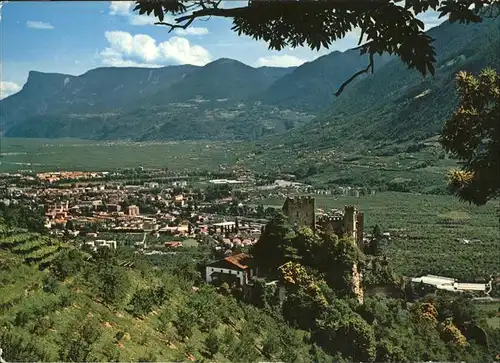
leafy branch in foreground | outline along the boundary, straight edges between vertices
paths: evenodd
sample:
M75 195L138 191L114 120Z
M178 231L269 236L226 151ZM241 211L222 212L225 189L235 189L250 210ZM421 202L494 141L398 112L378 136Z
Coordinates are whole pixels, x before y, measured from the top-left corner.
M483 205L489 200L500 196L500 76L494 69L485 69L477 77L466 72L459 72L456 78L458 91L460 98L460 103L458 108L444 126L440 141L445 150L454 154L462 161L462 168L451 172L449 176L449 189L462 200L479 205Z
M439 11L441 17L449 16L449 21L462 23L479 22L486 16L498 16L499 2L495 0L392 0L379 1L365 0L350 1L340 0L318 1L311 0L285 1L267 1L249 0L246 6L221 8L221 1L207 0L190 1L184 0L149 0L137 1L134 10L142 14L152 14L160 21L155 24L167 26L170 30L187 28L197 19L215 16L234 19L232 29L239 35L247 35L256 40L263 40L269 45L269 49L281 50L288 46L293 48L306 45L316 51L322 47L327 48L334 42L345 37L351 31L360 29L359 48L361 54L370 54L370 62L366 68L357 72L342 84L336 93L337 97L349 83L359 76L374 70L373 55L385 53L398 56L410 68L414 68L424 76L428 73L434 76L435 51L432 45L433 39L424 32L424 23L416 17L429 10ZM168 13L178 17L169 20ZM224 4L230 7L231 1Z

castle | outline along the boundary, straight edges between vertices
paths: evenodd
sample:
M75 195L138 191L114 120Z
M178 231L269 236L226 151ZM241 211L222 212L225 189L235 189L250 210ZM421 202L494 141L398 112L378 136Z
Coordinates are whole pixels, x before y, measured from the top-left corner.
M306 226L310 228L314 231L316 230L316 216L315 199L311 197L303 197L297 198L288 198L286 199L282 209L284 214L288 217L291 222L300 226Z
M356 242L357 246L362 250L363 246L364 218L364 213L359 211L353 206L345 206L343 215L325 216L316 219L316 214L315 199L311 197L297 197L286 199L282 209L284 213L292 223L301 226L306 226L315 231L319 228L323 231L333 233L339 236L347 236L353 238Z

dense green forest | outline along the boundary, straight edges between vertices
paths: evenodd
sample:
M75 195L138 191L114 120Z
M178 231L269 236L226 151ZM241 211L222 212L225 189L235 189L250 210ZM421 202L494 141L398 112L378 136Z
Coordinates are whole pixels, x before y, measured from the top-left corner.
M87 252L52 238L2 223L0 241L1 276L0 299L0 344L5 361L237 361L246 362L272 360L291 362L372 361L448 361L489 362L500 352L500 329L491 324L487 315L464 297L430 294L415 302L414 297L423 295L421 291L403 289L403 295L395 297L365 296L363 305L356 300L349 271L353 263L358 264L372 281L400 284L400 279L382 258L363 254L350 240L313 233L308 229L293 230L280 213L266 227L265 232L253 251L257 262L279 281L279 289L257 281L251 301L243 301L240 291L227 285L207 286L203 281L202 266L215 257L207 246L188 248L175 255L161 256L142 256L121 247L115 254L107 249Z

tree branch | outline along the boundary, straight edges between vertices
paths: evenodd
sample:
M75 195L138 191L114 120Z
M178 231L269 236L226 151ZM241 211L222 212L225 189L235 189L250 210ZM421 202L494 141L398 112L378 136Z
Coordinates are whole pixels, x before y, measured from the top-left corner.
M177 28L185 29L195 20L194 16L193 18L189 19L186 23L182 25L178 24L172 24L164 22L158 22L153 24L157 25L161 25L168 26L170 27L169 32L169 33L173 31L173 30Z
M353 75L347 80L343 83L335 94L336 98L337 97L343 92L344 88L356 78L361 75L367 73L371 70L372 74L373 73L374 67L374 61L373 54L370 54L370 61L367 67L364 69L357 72Z
M218 3L213 3L214 7L209 8L205 6L201 9L197 11L195 11L191 14L179 17L174 20L178 24L173 24L164 22L156 22L155 25L162 25L170 27L169 33L175 29L178 28L186 29L196 19L202 17L210 16L225 17L229 17L233 18L239 16L240 16L249 10L249 7L243 7L227 9L218 8ZM178 23L187 22L184 24L180 24Z

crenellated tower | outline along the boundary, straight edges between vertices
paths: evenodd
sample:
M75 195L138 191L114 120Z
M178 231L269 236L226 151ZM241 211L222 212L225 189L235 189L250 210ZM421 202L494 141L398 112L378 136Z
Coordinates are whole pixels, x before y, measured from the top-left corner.
M316 218L315 211L316 213L315 200L313 197L295 197L293 198L287 198L283 206L283 212L289 219L293 224L297 224L299 226L306 226L310 228L314 231L316 230Z
M355 207L350 205L344 207L345 214L344 215L344 232L347 237L350 237L356 239L357 231L357 211Z

